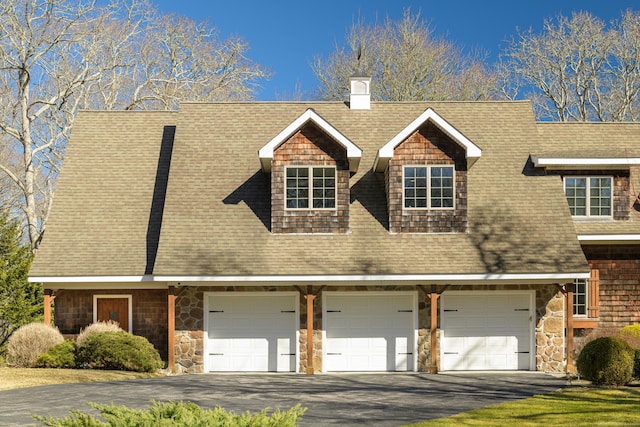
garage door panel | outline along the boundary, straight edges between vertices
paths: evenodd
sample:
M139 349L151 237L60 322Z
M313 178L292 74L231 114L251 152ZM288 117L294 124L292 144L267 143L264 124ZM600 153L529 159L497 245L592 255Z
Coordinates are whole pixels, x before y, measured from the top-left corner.
M295 371L296 353L296 311L297 299L295 295L266 294L262 295L239 295L217 294L208 296L209 311L207 321L207 362L209 371Z
M362 293L352 295L326 292L325 297L325 371L386 371L413 369L414 325L414 297L408 294L398 295L369 295Z
M493 294L489 292L485 294L444 294L441 301L442 307L442 370L471 370L530 369L531 335L530 302L531 294L527 293Z

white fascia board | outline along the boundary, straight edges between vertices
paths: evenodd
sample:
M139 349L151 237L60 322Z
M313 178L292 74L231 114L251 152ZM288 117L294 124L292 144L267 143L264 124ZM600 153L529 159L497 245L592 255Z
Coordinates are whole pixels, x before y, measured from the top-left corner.
M362 150L314 111L313 109L309 108L295 120L265 145L259 151L259 156L263 171L270 173L274 150L301 128L309 121L315 124L319 127L332 138L346 149L351 172L356 172L362 155Z
M597 244L598 243L640 243L640 234L602 234L598 235L578 235L577 237L579 242L588 244L589 243Z
M640 165L640 158L554 158L542 157L531 155L531 159L535 167L550 167L562 169L563 168L573 168L577 167L591 169L609 169L618 167L627 167L631 165Z
M128 282L153 282L154 280L153 276L149 275L144 275L140 276L29 276L27 281L37 283L41 282L46 283L102 283L109 282L113 283Z
M381 148L380 147L373 165L376 172L383 172L386 168L390 159L393 158L394 151L397 146L429 120L437 127L452 138L457 143L465 149L469 167L481 156L481 149L438 114L432 108L428 108L399 133Z
M186 282L190 283L197 282L356 282L367 281L410 282L445 283L459 283L498 282L558 282L576 279L588 279L591 274L587 272L577 272L573 273L548 273L502 274L498 273L476 274L426 274L404 275L305 275L261 276L155 276L156 281L169 282Z

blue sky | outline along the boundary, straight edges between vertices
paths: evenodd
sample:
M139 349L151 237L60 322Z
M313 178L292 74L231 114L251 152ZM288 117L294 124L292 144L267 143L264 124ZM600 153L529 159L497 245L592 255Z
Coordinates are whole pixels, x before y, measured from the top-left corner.
M467 50L481 48L494 57L507 38L516 34L516 28L540 30L545 18L554 17L560 13L566 16L577 10L586 10L606 21L619 17L624 9L640 9L640 0L412 0L326 0L307 2L302 1L228 0L154 0L162 12L174 12L188 16L198 21L206 20L220 31L220 35L225 38L232 34L238 35L250 44L249 57L271 71L272 79L264 82L256 98L260 100L285 99L296 91L296 87L307 93L314 91L317 83L309 65L315 55L328 56L337 43L341 44L348 29L354 20L361 16L368 24L387 18L400 19L405 8L420 12L423 19L428 22L436 35L443 36Z

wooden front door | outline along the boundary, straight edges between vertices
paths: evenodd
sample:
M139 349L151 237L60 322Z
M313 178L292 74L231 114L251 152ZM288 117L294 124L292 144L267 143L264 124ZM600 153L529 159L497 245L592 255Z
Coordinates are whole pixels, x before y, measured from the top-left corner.
M118 323L124 331L129 331L129 324L128 319L129 315L128 298L97 298L97 321L101 321L105 322L110 320Z

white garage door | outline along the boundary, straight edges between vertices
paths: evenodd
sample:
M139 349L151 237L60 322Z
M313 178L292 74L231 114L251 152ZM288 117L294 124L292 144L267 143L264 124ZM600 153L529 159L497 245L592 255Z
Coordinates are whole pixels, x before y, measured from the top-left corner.
M361 292L352 293L324 292L323 311L325 329L323 371L401 371L414 370L414 357L417 340L415 329L415 320L416 316L415 297L414 293L378 293L374 294Z
M533 293L527 292L495 293L491 292L471 293L445 293L441 297L441 336L442 370L526 370L533 369L534 344L532 339Z
M264 372L268 371L291 372L296 370L296 350L298 322L298 293L279 293L237 293L231 294L215 293L207 294L206 318L207 335L206 352L208 371L225 371Z

